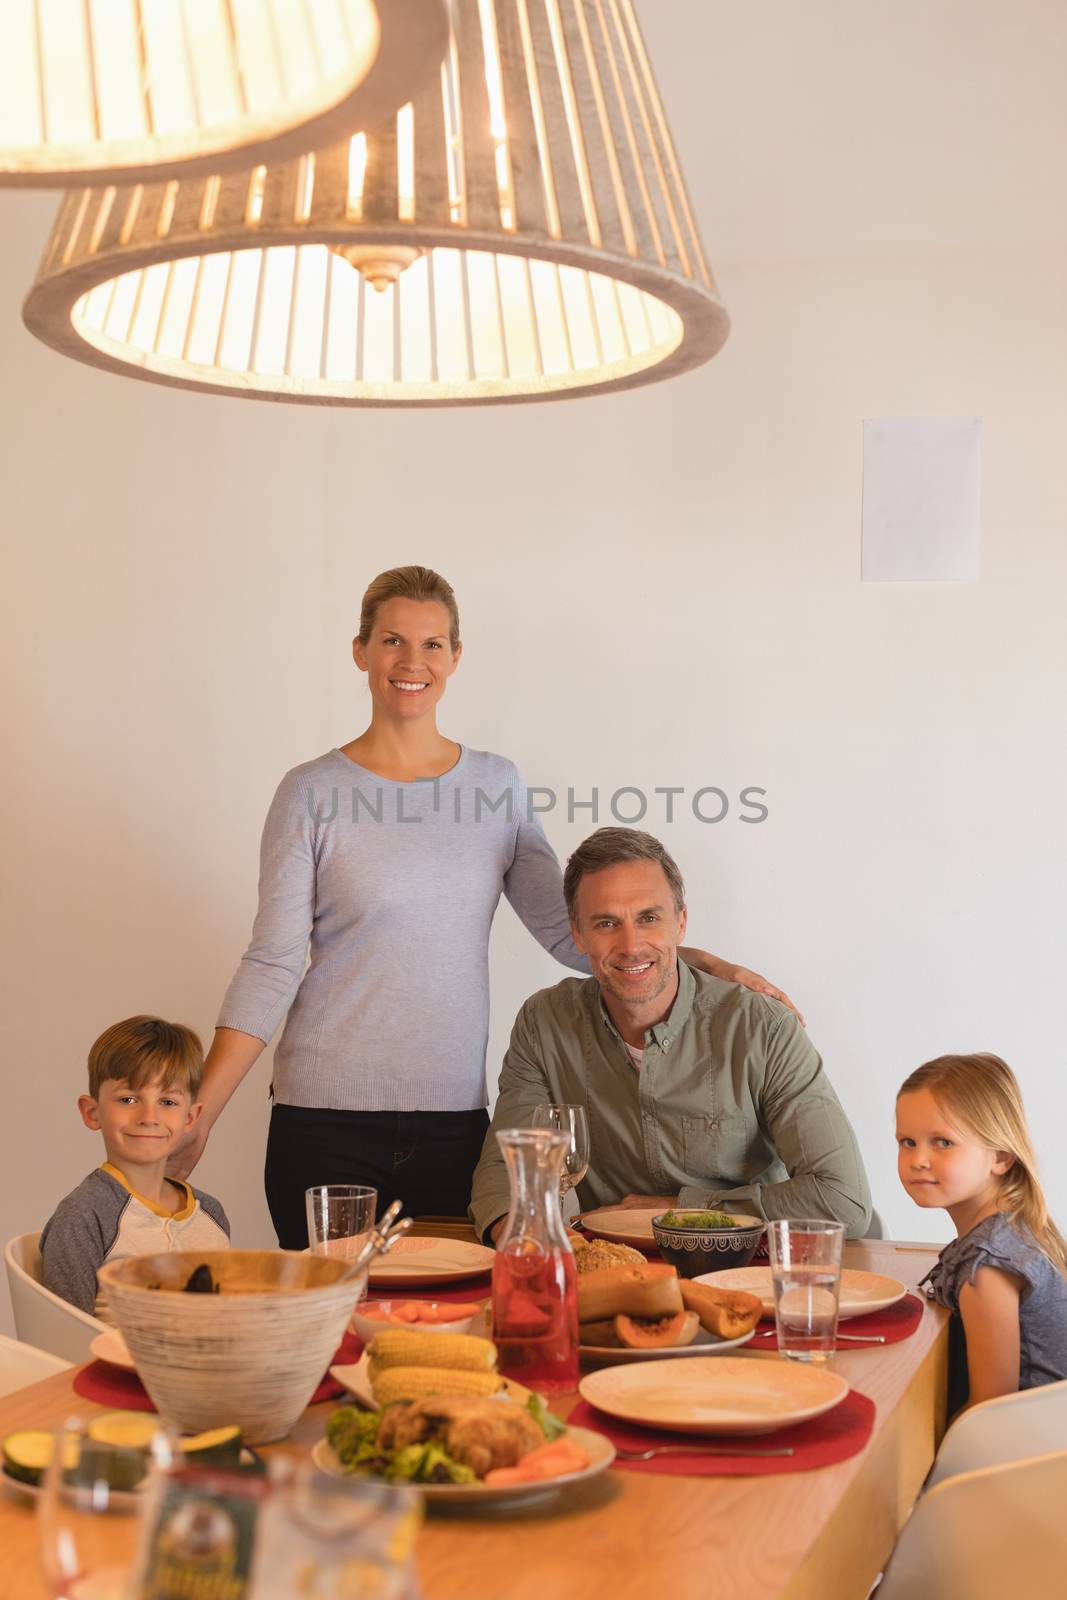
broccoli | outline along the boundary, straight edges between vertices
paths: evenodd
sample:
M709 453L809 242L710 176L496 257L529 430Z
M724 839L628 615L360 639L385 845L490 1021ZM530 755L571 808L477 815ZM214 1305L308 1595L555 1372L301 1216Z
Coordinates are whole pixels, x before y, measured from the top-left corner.
M360 1411L356 1407L346 1406L337 1409L328 1420L326 1430L327 1440L343 1466L350 1471L367 1466L380 1455L376 1443L379 1421L378 1413Z
M681 1212L673 1210L665 1214L662 1220L664 1226L670 1227L700 1229L719 1229L738 1226L736 1218L723 1212L710 1211Z
M440 1445L431 1441L407 1446L392 1453L392 1458L386 1469L386 1477L393 1482L471 1483L477 1481L473 1471L450 1458Z
M565 1424L549 1410L543 1398L538 1393L531 1393L526 1403L526 1407L541 1428L547 1442L553 1442L562 1436L566 1430Z

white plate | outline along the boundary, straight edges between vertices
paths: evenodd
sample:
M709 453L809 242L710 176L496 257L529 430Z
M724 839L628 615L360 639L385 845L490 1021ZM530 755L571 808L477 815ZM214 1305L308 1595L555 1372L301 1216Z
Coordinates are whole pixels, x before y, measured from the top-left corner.
M602 1473L611 1465L615 1457L615 1448L605 1436L590 1430L575 1427L566 1429L566 1436L587 1453L591 1465L578 1471L527 1484L492 1486L477 1482L472 1484L404 1484L420 1491L429 1503L465 1504L473 1508L506 1503L512 1505L549 1496ZM349 1478L328 1442L323 1438L311 1450L312 1459L321 1470L335 1477Z
M376 1409L377 1405L370 1382L369 1373L369 1360L365 1350L356 1364L332 1365L329 1369L329 1375L363 1405L370 1409Z
M654 1367L610 1367L581 1378L578 1390L584 1399L601 1411L626 1421L679 1433L757 1435L809 1420L838 1405L850 1391L848 1381L827 1369L785 1360L752 1360L743 1357L667 1362Z
M842 1269L839 1307L839 1321L884 1310L897 1303L908 1291L906 1285L893 1278L857 1269ZM753 1266L706 1274L693 1281L719 1288L741 1290L754 1294L761 1299L766 1317L774 1318L774 1301L770 1267Z
M0 1481L8 1492L17 1497L32 1503L41 1495L41 1485L30 1484L14 1477L8 1472L5 1466L0 1466Z
M370 1266L370 1282L377 1284L415 1287L463 1279L490 1271L496 1255L494 1251L478 1244L442 1238L405 1237L399 1240L385 1256L375 1257Z
M349 1327L367 1344L379 1331L397 1329L423 1333L467 1333L483 1314L478 1297L473 1297L471 1303L478 1303L479 1309L469 1316L442 1322L417 1321L413 1323L389 1315L390 1308L400 1302L399 1298L393 1300L385 1299L359 1302L350 1316ZM364 1314L368 1305L374 1305L384 1310L386 1314L382 1317L373 1318ZM439 1302L427 1301L421 1303L428 1307L442 1304Z
M111 1329L93 1338L90 1349L94 1357L114 1366L129 1370L135 1370L135 1365L121 1332L117 1329Z
M0 1467L0 1480L13 1494L30 1502L36 1501L43 1492L43 1484L29 1484L12 1476L5 1467ZM117 1507L132 1505L142 1493L147 1484L147 1476L131 1491L117 1491L110 1497Z
M0 1482L14 1494L29 1501L36 1501L42 1492L43 1485L33 1485L13 1477L4 1466L0 1466ZM117 1505L122 1506L133 1501L142 1494L148 1483L147 1475L132 1491L117 1492L113 1497ZM242 1448L240 1459L241 1465L251 1465L257 1461L257 1457L249 1448Z
M634 1349L610 1347L580 1346L580 1356L603 1365L617 1365L654 1360L717 1355L743 1345L753 1338L755 1329L732 1340L725 1340L701 1328L690 1346L643 1349Z
M665 1207L646 1209L636 1208L603 1209L585 1214L579 1219L586 1233L591 1236L640 1247L655 1248L655 1241L652 1228L652 1219L663 1214Z
M365 1350L356 1364L330 1366L329 1375L363 1405L369 1409L373 1410L378 1408L378 1403L374 1395L369 1373L369 1359ZM516 1390L511 1392L510 1397L524 1403L530 1391L522 1385L517 1385ZM509 1397L502 1390L501 1398ZM504 1379L505 1387L510 1380Z

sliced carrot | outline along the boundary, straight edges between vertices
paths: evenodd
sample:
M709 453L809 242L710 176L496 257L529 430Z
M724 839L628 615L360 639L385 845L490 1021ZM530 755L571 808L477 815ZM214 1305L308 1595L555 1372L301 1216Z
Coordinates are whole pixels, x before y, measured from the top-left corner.
M479 1309L478 1303L464 1304L456 1304L438 1304L435 1309L423 1308L426 1320L433 1321L448 1322L461 1320L475 1315Z
M488 1486L504 1486L535 1482L581 1470L589 1465L589 1457L582 1449L566 1438L551 1443L547 1443L528 1453L516 1467L494 1469L484 1479Z

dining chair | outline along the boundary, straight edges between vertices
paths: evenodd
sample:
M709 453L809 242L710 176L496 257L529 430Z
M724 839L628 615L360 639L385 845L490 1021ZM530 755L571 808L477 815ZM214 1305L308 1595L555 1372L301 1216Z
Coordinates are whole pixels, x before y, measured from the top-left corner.
M1025 1595L1027 1600L1062 1600L1067 1562L1067 1519L1062 1508L1067 1500L1067 1451L1062 1451L957 1475L924 1494L901 1533L874 1600L931 1600L932 1596L959 1597L969 1600L1004 1600L1005 1595Z
M9 1394L16 1390L71 1368L71 1364L43 1350L4 1335L0 1335L0 1397Z
M1005 1464L1067 1447L1067 1379L1058 1382L1005 1395L979 1404L959 1415L946 1432L927 1483L927 1489L961 1473Z
M38 1232L14 1237L5 1244L4 1257L17 1337L22 1341L70 1362L81 1363L90 1358L90 1346L94 1338L108 1330L103 1322L73 1306L46 1288L43 1284Z

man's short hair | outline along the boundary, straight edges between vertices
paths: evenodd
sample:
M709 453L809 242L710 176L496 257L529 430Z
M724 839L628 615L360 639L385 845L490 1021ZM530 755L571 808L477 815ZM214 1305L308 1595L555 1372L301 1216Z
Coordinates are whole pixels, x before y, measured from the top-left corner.
M615 865L632 861L652 861L662 868L671 890L676 912L681 912L685 905L685 891L682 876L675 862L664 846L654 836L637 829L625 827L604 827L591 834L568 858L564 875L564 891L568 914L572 922L576 919L576 902L578 887L583 877Z
M134 1090L160 1078L163 1087L184 1089L195 1102L201 1085L204 1067L203 1051L200 1039L191 1028L148 1015L138 1015L113 1024L92 1044L88 1059L89 1095L97 1100L103 1082L111 1080L127 1081Z

